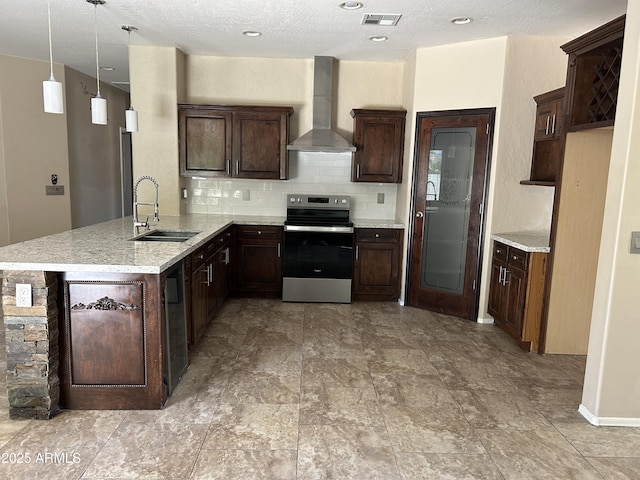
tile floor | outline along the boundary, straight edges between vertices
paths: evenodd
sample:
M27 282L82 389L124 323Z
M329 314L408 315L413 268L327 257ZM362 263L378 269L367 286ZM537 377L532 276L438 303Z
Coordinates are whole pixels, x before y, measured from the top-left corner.
M578 414L585 357L526 355L499 329L390 303L339 305L286 304L274 300L228 300L194 352L191 366L163 411L65 411L50 421L9 421L5 394L0 400L0 478L17 479L340 479L483 479L640 479L640 429L592 427Z

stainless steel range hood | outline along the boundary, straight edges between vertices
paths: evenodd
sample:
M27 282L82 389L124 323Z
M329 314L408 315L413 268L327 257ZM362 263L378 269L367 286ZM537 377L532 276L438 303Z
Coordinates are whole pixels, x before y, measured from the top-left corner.
M312 129L287 146L287 150L294 151L339 153L356 151L356 147L331 129L333 68L334 58L325 56L315 56L314 60L313 117Z

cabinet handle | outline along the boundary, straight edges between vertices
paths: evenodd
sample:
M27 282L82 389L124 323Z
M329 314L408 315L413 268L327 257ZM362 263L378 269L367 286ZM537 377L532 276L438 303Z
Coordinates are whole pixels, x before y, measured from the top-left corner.
M360 164L357 164L357 167L356 178L360 178Z
M555 113L552 118L552 124L551 133L552 135L555 134L556 117Z
M280 258L281 256L281 244L279 241L277 244L277 257Z
M545 132L545 135L549 135L550 120L550 116L547 116Z
M229 159L226 163L226 171L227 175L231 175L231 162Z
M224 261L224 262L227 266L230 262L230 249L228 246L224 251L225 256Z
M212 264L209 264L207 267L207 286L211 286L209 285L211 284L213 275L212 274Z
M506 286L508 282L507 281L508 270L505 267L504 272L504 273L502 285Z
M499 275L498 282L501 286L502 285L502 281L503 271L504 269L501 265L499 268Z
M496 253L500 254L502 253L502 249L496 249Z
M375 238L380 238L380 234L379 233L375 233Z
M257 233L258 235L262 235L262 231L258 230Z
M513 260L518 260L518 256L517 255L513 255Z
M239 175L239 161L236 161L236 175Z
M359 245L356 245L355 255L355 259L358 260L359 260Z

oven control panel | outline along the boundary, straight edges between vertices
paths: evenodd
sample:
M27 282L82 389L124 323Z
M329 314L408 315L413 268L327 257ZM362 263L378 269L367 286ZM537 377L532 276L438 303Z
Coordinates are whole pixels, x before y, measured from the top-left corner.
M329 195L295 194L287 194L287 202L288 206L293 206L303 208L314 208L349 209L351 200L349 196L339 195Z

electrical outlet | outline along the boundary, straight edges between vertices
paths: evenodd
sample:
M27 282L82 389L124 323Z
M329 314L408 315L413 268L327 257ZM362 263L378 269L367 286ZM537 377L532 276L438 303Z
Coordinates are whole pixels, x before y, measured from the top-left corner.
M16 284L16 307L32 307L32 289L31 284Z
M378 193L377 194L377 203L380 204L384 204L385 200L385 194L382 192Z

